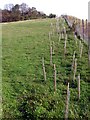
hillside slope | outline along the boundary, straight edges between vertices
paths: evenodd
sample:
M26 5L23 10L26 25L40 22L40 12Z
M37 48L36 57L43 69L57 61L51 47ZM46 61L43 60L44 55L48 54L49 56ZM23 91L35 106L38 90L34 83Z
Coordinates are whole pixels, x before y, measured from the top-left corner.
M79 40L80 39L74 37L73 32L69 29L67 25L63 19L43 19L45 20L28 21L19 23L17 22L15 23L3 24L2 27L3 34L2 43L3 48L2 53L3 53L2 70L3 75L2 76L3 84L2 82L3 88L3 118L17 118L36 120L47 119L59 120L65 116L65 111L67 91L67 85L69 81L70 96L69 105L69 112L68 114L69 118L88 119L90 118L90 112L89 114L90 104L90 100L89 96L90 90L90 86L88 78L89 78L88 61L88 46L84 42ZM75 57L77 60L77 67L74 81L73 78L74 72L72 69L73 55L75 51ZM78 88L77 90L78 85L78 81L77 77L80 73L80 99L78 99ZM46 82L44 79L43 73L42 58L44 58L44 63L46 75ZM79 46L83 43L83 48L81 58L80 55L81 47ZM64 34L63 33L63 28L64 26L68 34ZM55 86L55 72L56 70L56 89ZM52 65L50 65L50 59L52 58ZM66 53L65 50L65 38L66 40ZM51 55L50 50L52 47L52 57ZM53 64L57 65L55 70Z

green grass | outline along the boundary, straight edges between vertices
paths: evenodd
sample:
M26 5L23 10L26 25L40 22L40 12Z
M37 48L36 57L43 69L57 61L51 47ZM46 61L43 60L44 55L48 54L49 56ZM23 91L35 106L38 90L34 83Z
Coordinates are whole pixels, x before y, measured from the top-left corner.
M75 41L72 32L68 34L67 47L67 51L66 58L64 58L64 41L62 38L60 42L58 42L58 36L56 33L52 35L51 41L55 41L55 53L53 56L53 63L56 64L57 76L57 91L58 92L54 93L53 66L50 66L50 42L48 38L48 33L53 30L49 27L51 22L55 25L56 24L56 20L52 19L45 19L43 20L36 20L21 22L12 23L4 24L2 26L3 35L2 40L2 48L3 46L2 53L3 57L2 62L2 72L3 100L3 117L6 118L12 118L21 117L24 119L29 117L29 118L38 120L39 119L57 119L64 118L65 107L66 95L67 83L69 80L70 84L70 96L69 113L69 117L72 118L76 118L83 119L90 118L89 110L90 105L89 100L90 87L88 79L89 75L88 64L88 46L84 43L83 42L84 46L82 58L80 60L79 53L79 39L77 45L75 45ZM76 56L78 60L77 65L78 65L77 70L76 77L80 72L81 76L81 97L79 101L76 99L78 99L77 92L77 79L75 80L73 85L72 80L73 74L71 70L73 52L76 51ZM43 77L42 64L42 57L46 58L45 59L45 65L47 76L47 81L45 82ZM65 25L67 29L69 28Z

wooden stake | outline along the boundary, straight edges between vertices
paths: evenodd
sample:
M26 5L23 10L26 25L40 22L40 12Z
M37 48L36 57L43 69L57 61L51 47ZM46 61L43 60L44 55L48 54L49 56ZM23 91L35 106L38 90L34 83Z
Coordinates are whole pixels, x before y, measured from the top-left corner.
M84 20L82 18L82 29L83 39L84 41Z
M57 34L59 34L59 30L60 32L59 27L59 19L57 19L56 26L56 30Z
M73 80L74 82L75 78L77 67L77 59L75 59L74 66L74 71Z
M51 27L52 30L53 26L53 24L52 22L50 27Z
M70 93L69 88L69 84L68 82L67 90L66 103L65 116L65 120L69 119L68 118L69 105Z
M64 34L66 34L66 28L64 26L63 31L64 29Z
M80 99L80 73L78 76L78 99Z
M67 34L65 34L65 38L67 42Z
M64 48L64 57L66 53L66 45L67 37L65 37L65 41Z
M56 67L54 63L54 91L56 91Z
M50 46L50 65L52 65L52 46Z
M81 45L80 55L80 59L82 57L83 45L82 43Z
M42 62L43 70L44 79L46 82L46 75L44 62L44 58L42 58Z
M88 20L86 18L86 37L88 34Z
M62 31L61 36L61 38L64 39L64 35Z
M53 49L52 54L55 54L54 50L55 46L54 41L53 42Z
M64 38L67 39L66 30L65 26L63 29L64 34Z
M75 55L76 51L74 51L73 58L72 67L72 71L74 67Z
M79 52L81 49L81 41L79 41Z
M51 25L52 34L54 34L54 26L52 22Z
M77 37L78 36L74 35L76 44L77 46Z
M51 39L51 32L49 32L49 42Z
M59 43L61 39L61 32L59 35Z

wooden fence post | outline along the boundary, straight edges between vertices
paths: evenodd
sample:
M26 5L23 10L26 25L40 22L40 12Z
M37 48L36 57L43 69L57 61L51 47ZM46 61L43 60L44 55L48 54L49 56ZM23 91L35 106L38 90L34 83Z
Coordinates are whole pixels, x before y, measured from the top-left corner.
M43 70L44 79L46 82L46 73L45 69L44 58L42 58L42 62Z
M84 20L82 18L82 29L83 39L84 41Z
M86 37L88 34L88 22L86 18Z
M65 116L65 120L69 119L68 118L69 106L70 93L69 87L69 83L68 82L67 90L66 103Z
M90 18L88 21L88 46L89 44L88 51L88 65L90 69ZM87 4L90 5L90 2ZM89 77L89 79L90 79L90 78Z

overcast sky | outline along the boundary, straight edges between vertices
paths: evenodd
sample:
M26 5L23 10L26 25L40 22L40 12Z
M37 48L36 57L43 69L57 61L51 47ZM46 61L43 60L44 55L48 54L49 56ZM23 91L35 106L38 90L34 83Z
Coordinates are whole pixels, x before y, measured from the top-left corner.
M47 14L53 13L59 16L62 14L66 14L71 15L78 17L82 19L84 19L88 18L88 4L89 0L0 0L0 8L3 9L5 5L6 4L7 4L11 3L15 5L16 4L26 3L29 7L37 7L35 8L39 11L42 11Z

